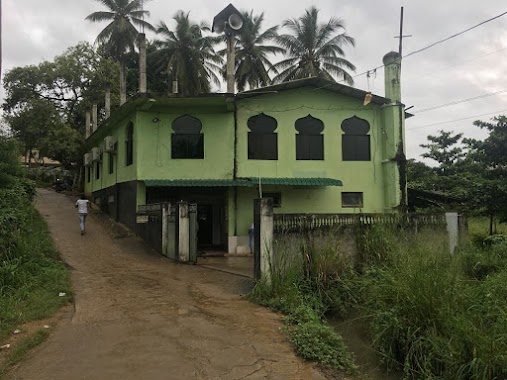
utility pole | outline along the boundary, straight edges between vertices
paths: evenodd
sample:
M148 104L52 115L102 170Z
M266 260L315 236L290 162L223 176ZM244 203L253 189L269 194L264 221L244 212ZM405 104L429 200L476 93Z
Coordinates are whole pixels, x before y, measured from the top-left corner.
M398 36L395 36L395 38L399 38L399 52L401 58L402 56L403 42L403 38L406 37L412 37L412 35L403 35L404 17L404 8L402 5L401 9L400 22L400 31Z

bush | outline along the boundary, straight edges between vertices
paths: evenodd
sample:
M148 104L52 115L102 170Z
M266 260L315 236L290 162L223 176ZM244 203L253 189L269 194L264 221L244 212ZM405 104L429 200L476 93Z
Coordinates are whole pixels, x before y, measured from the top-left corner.
M397 241L390 240L394 231L373 231L376 241L390 241L391 246L384 261L375 261L366 268L360 280L361 297L366 315L370 316L370 322L373 345L380 352L386 366L403 370L407 379L497 379L506 378L507 358L507 303L505 295L507 291L506 252L504 244L499 244L483 250L471 247L451 257L436 231L429 237L426 232L418 236L408 235ZM378 247L382 252L386 252L385 247Z
M334 237L337 231L304 236L290 234L281 236L275 243L276 249L275 262L271 263L272 273L271 285L261 280L251 294L251 298L262 304L287 315L284 319L287 332L296 352L304 358L321 364L326 367L354 372L356 367L351 356L348 352L342 339L324 320L326 313L333 311L344 312L352 294L343 290L347 288L345 279L354 277L352 258L344 253Z

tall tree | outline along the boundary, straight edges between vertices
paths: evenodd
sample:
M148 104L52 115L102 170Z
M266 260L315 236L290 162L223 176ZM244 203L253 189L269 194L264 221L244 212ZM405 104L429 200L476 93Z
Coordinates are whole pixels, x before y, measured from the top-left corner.
M15 136L22 143L24 151L27 153L26 157L30 163L33 156L33 149L41 147L45 138L53 131L61 127L63 124L61 117L53 105L49 101L41 99L32 99L27 102L26 106L6 117L8 123Z
M118 65L111 60L103 58L89 43L80 43L64 52L51 61L46 61L36 66L16 67L5 74L4 79L5 98L2 106L5 116L15 115L24 108L28 106L31 101L43 99L51 103L61 115L65 123L78 130L82 128L84 122L83 117L84 110L92 106L86 101L101 103L103 90L111 78L117 79Z
M426 138L431 142L427 144L420 144L420 147L429 149L429 152L423 153L421 157L429 158L435 161L440 165L439 168L445 174L450 174L449 172L453 170L456 166L466 155L463 149L459 144L462 138L463 134L455 134L441 130L440 130L438 135L434 136L430 135Z
M210 92L212 82L219 86L220 80L216 73L220 70L220 65L224 61L216 52L214 46L221 38L203 35L210 30L207 23L203 22L196 24L189 19L189 14L180 10L173 16L176 22L175 31L171 30L164 22L160 22L157 33L164 38L154 42L158 49L155 53L156 59L160 66L165 66L171 82L177 79L179 88L178 92L184 95L189 95Z
M96 0L101 2L108 10L95 12L87 16L86 19L93 22L102 22L106 21L110 23L101 31L97 37L96 42L104 45L106 51L109 55L120 63L120 103L123 104L126 100L126 82L125 55L130 51L134 51L139 34L136 26L150 30L154 30L153 26L144 20L144 17L149 16L149 12L143 9L144 2L150 0Z
M470 187L470 197L472 206L477 210L481 210L490 217L490 234L493 234L493 221L496 216L500 216L501 221L507 221L507 116L504 115L493 118L492 122L476 121L473 124L482 129L486 129L489 133L488 137L482 141L473 139L464 139L464 143L468 145L470 150L469 155L469 159L475 163L481 169L477 171L475 185Z
M251 10L250 12L243 12L243 16L244 22L243 26L235 37L236 54L235 71L235 77L239 92L245 90L248 84L249 89L270 85L271 79L268 73L271 71L276 72L273 64L268 57L268 55L284 53L285 49L270 43L276 39L278 35L278 26L273 26L262 32L262 25L264 21L264 13L255 16ZM222 50L219 54L225 54L227 50ZM226 68L222 68L225 77Z
M355 71L355 66L345 58L343 47L348 45L355 46L354 39L345 33L345 23L340 19L332 18L326 23L320 23L318 18L319 10L313 6L306 10L304 15L299 18L285 20L282 26L288 28L291 33L281 35L275 39L286 51L286 58L274 65L279 74L274 79L275 83L316 76L331 80L337 77L352 85L354 80L347 70Z

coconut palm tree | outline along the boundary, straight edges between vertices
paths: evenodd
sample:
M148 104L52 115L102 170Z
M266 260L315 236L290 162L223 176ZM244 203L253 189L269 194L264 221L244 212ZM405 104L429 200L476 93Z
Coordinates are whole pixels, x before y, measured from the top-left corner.
M220 37L205 36L204 32L210 31L209 25L204 22L197 24L189 20L189 14L179 10L174 17L176 24L174 32L162 21L156 31L164 39L158 39L154 42L158 49L154 54L159 65L164 65L170 78L169 83L177 80L179 88L178 92L184 95L190 95L210 92L212 82L219 86L220 80L216 73L220 70L220 66L223 62L222 58L216 53L214 46L220 41Z
M95 12L87 16L86 19L93 22L102 22L106 21L110 23L99 33L95 42L103 45L107 54L120 63L120 103L123 104L126 100L126 72L124 59L127 52L135 50L135 46L139 33L136 26L152 30L154 30L153 26L144 20L144 17L149 16L149 12L143 9L144 2L150 0L96 0L103 4L108 10Z
M343 46L350 45L354 46L354 39L346 34L344 23L341 19L332 18L326 23L319 23L318 16L319 10L314 7L310 7L301 18L286 20L282 26L288 28L292 34L281 35L275 39L286 51L286 58L274 65L279 74L274 78L274 82L280 82L316 76L335 81L335 76L344 79L348 84L353 85L353 78L346 70L355 70L355 66L345 58Z
M279 26L274 26L262 32L261 31L264 18L264 13L257 15L253 15L253 11L243 13L244 24L240 31L235 37L236 54L235 71L235 79L239 91L244 91L247 85L250 89L268 85L272 82L268 73L272 71L276 73L272 63L267 56L271 54L284 53L285 49L275 45L267 44L278 36L277 31ZM226 49L219 52L222 54L226 54ZM224 76L226 72L225 66L223 70Z

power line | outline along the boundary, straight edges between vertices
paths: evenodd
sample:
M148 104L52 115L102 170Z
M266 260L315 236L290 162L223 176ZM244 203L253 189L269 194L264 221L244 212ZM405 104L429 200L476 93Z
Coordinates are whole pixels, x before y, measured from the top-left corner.
M502 90L492 93L484 94L482 95L456 101L440 105L438 105L426 108L419 111L416 111L416 114L418 114L426 112L443 108L448 107L454 105L465 103L471 101L480 99L496 95L507 92L507 90Z
M485 116L502 113L507 112L507 110L501 110L493 112L479 115L477 115L464 118L447 121L436 123L420 126L412 128L407 128L407 130L414 130L432 127L435 126L447 124L456 122L461 121L468 120L480 117Z
M412 77L405 79L405 82L411 82L417 79L433 75L437 72L438 73L451 68L464 64L471 62L488 57L489 56L507 50L507 46L503 48L499 49L483 55L475 57L470 59L455 63L451 65L438 68L424 74Z
M495 20L506 15L507 15L507 10L505 12L486 20L479 23L460 32L454 34L417 50L411 52L402 57L402 59L407 58L414 55L425 51L433 47L448 41L459 36L479 27ZM356 78L367 74L374 71L385 67L385 65L381 65L371 69L370 69L355 75L351 78ZM324 86L310 90L308 91L313 91L327 87L328 85L324 85ZM343 79L335 82L340 83L347 81Z
M507 14L507 11L496 16L482 22L469 28L465 29L465 30L454 34L450 36L431 44L427 46L412 52L402 58L406 58L424 51L429 49L435 46L450 40L463 34L467 32L477 28L485 24L495 20Z

